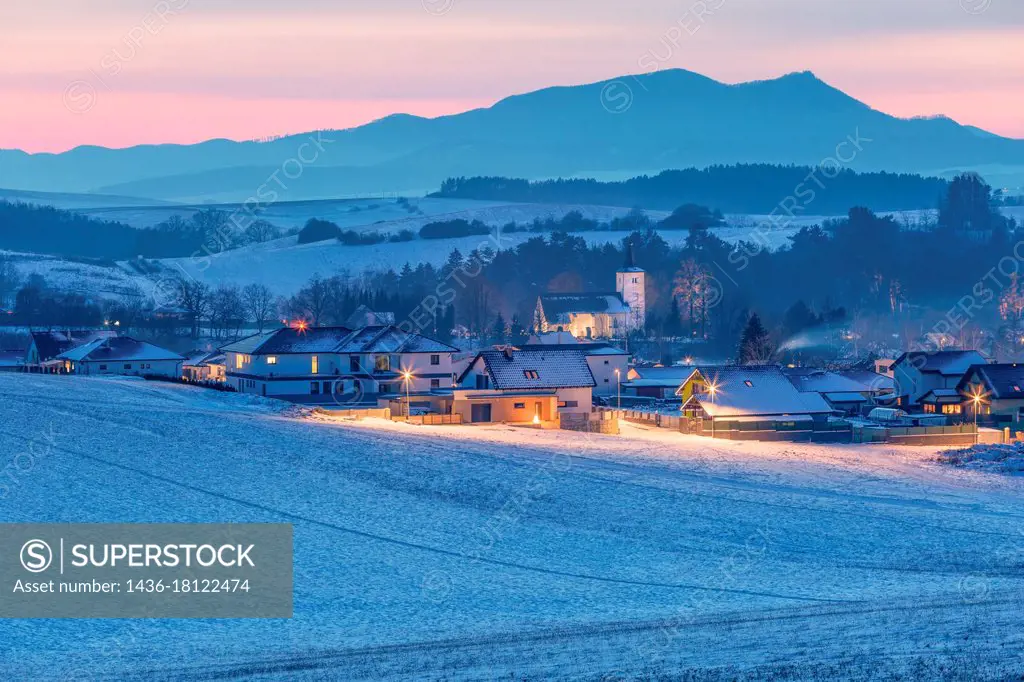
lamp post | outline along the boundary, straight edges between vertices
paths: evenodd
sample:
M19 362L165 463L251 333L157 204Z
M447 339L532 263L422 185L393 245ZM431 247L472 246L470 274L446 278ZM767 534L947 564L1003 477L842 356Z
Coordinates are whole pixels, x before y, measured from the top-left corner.
M710 383L708 387L712 405L714 405L715 398L718 388L716 384ZM715 420L714 415L711 415L712 425L712 438L715 439Z
M405 370L402 374L406 389L406 396L407 400L406 405L406 414L407 418L411 418L411 410L410 387L411 381L413 377L411 371Z
M617 381L617 410L621 413L621 373L620 369L616 368L615 373Z
M971 396L971 400L973 404L974 418L975 432L976 444L980 441L978 429L978 414L983 398L982 388L978 385L974 390Z

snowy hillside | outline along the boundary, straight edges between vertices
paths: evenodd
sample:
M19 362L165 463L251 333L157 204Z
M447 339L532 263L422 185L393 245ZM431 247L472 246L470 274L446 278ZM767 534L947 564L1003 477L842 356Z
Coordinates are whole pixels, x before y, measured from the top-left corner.
M295 617L289 621L0 620L0 670L10 679L143 679L250 678L292 680L630 679L643 672L679 679L735 679L741 671L765 680L785 669L785 679L878 679L910 670L920 679L1008 679L1024 672L1021 649L1024 546L1021 480L945 467L929 449L715 442L626 426L623 438L492 427L413 427L376 421L353 423L289 416L263 400L141 381L0 374L0 446L7 468L21 452L17 473L0 496L0 519L10 522L284 522L295 524Z

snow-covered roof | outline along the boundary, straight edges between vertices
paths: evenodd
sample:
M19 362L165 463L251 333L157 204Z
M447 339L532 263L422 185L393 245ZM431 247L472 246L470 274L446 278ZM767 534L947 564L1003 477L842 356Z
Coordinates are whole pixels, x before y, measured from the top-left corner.
M194 351L186 356L183 365L192 367L205 366L213 364L224 364L226 359L224 353L218 350L211 351Z
M867 386L850 378L837 373L825 370L806 368L788 368L781 370L798 391L823 393L842 392L860 392L869 390Z
M221 351L255 355L338 353L354 354L373 353L444 353L458 351L454 347L418 334L407 332L393 325L375 325L353 330L346 327L309 327L304 329L284 328L260 335L256 335L224 346Z
M997 399L1024 399L1024 364L1011 363L1009 364L989 364L974 366L965 376L958 387L958 391L962 394L968 393L968 384L982 383L986 400Z
M517 346L520 350L578 350L588 356L628 356L627 352L607 342L594 342L592 343L552 344L536 344L530 343Z
M869 369L855 369L843 369L834 371L836 373L860 383L867 387L867 390L873 393L885 393L894 391L896 386L894 378L879 374Z
M111 330L72 330L54 331L37 331L31 332L32 342L35 346L39 360L43 362L55 358L64 352L81 345L87 344L97 339L116 336L116 332Z
M478 363L482 362L495 388L501 390L519 390L592 387L596 385L584 353L577 350L552 350L548 349L524 350L508 348L482 351L459 379L460 384L467 373Z
M527 345L578 345L579 342L572 333L564 331L554 331L545 333L535 334L529 337Z
M949 376L964 374L972 365L986 364L986 359L976 350L950 350L929 352L918 351L905 353L898 358L892 367L895 368L903 364L908 363L923 373L937 373Z
M709 394L694 394L691 400L696 401L712 417L815 414L832 413L832 409L817 392L799 392L777 366L701 366L696 369L703 378L717 387L713 400Z
M955 388L937 388L931 390L922 396L921 403L956 403L962 400L960 393Z
M60 359L78 362L128 361L162 361L166 360L183 361L183 357L173 352L149 343L125 336L97 339L87 344L77 347L58 356Z
M589 313L604 313L608 314L623 313L628 313L630 309L623 301L619 293L573 293L571 294L548 294L540 297L542 309L546 318L551 319L570 314Z
M626 384L633 386L659 386L677 388L698 369L694 366L672 366L670 367L636 367L631 369L629 377L633 377Z
M867 402L868 399L859 392L828 392L822 394L825 399L832 403L849 403L854 402L858 403Z

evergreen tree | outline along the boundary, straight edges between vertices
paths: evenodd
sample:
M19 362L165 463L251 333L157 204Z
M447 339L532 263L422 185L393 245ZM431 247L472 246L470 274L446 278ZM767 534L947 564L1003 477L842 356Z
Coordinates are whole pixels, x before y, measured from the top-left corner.
M769 334L757 313L752 313L742 334L738 354L740 364L751 365L764 364L770 361L775 352Z

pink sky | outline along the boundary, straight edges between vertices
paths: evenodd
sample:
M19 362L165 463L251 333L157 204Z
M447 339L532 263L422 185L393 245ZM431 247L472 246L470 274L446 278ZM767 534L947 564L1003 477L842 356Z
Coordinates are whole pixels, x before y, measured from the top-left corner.
M224 0L36 0L0 6L0 147L57 152L82 144L121 146L144 143L193 142L216 137L248 139L317 129L351 127L397 111L433 116L491 104L504 96L551 85L584 83L659 68L687 68L728 83L776 76L805 69L878 109L900 116L940 114L1008 136L1024 138L1024 3L1007 0L868 0L861 2L785 0L646 0L642 3L601 0L518 0L514 3L491 0L289 0L249 0L244 6Z

